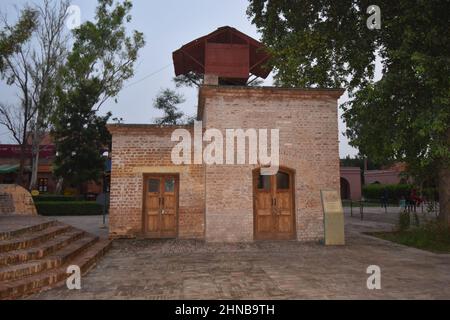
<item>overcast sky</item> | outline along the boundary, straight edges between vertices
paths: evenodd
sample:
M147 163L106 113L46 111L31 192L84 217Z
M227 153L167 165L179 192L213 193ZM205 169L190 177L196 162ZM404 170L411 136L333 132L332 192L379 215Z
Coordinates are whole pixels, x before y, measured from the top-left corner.
M172 61L172 52L188 42L213 31L222 26L232 26L254 38L261 39L256 29L247 18L246 11L248 4L248 0L191 0L187 1L177 0L133 0L134 7L132 12L133 20L129 28L138 30L144 33L147 45L140 53L139 59L136 64L135 77L128 82L118 97L118 102L110 101L102 107L102 112L112 111L114 117L123 118L125 123L151 123L154 118L160 116L159 112L152 107L154 98L161 89L174 87L172 80L174 73ZM80 6L82 18L82 22L93 19L95 13L96 1L90 0L72 0L71 4ZM181 89L187 101L181 108L188 116L196 113L197 93L195 89ZM41 3L39 0L30 1L18 0L0 0L0 12L15 16L14 6L20 7L27 3ZM350 147L347 140L341 133L346 129L343 122L340 118L340 152L342 157L357 154L357 151ZM8 88L4 82L0 82L0 102L14 103L16 99L16 93L12 88ZM12 143L6 128L0 128L0 143ZM266 85L272 85L271 78L266 81ZM342 97L340 103L344 102L346 98Z

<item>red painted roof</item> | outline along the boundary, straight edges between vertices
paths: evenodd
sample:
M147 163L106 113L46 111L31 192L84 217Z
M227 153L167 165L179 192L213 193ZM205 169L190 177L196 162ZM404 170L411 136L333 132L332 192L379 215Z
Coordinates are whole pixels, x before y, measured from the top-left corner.
M18 145L0 145L0 159L19 159L21 154L21 147ZM47 159L53 159L56 153L56 149L55 145L40 145L40 157L42 160ZM25 151L25 155L28 159L32 155L31 146L27 145Z
M266 79L272 70L265 65L270 60L270 55L263 44L232 27L222 27L207 35L199 38L183 46L173 53L173 59L176 77L177 76L193 72L201 74L206 74L205 69L211 68L211 63L220 63L217 59L229 60L218 66L214 69L220 71L219 77L226 77L230 74L242 74L244 70L242 64L246 64L246 69L249 73L246 79L250 78L250 74ZM234 57L229 55L236 55L237 65L230 66L230 70L224 70L225 66L230 64ZM243 63L242 52L246 47L248 51L248 58ZM220 51L220 44L229 46L227 52L225 47L221 56ZM214 55L214 57L208 57L207 55Z

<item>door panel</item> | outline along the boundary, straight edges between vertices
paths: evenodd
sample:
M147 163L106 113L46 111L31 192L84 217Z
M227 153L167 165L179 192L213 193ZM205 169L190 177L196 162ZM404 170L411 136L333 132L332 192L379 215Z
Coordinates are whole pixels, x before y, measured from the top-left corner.
M293 176L286 172L281 171L277 173L276 178L275 193L275 199L276 222L274 226L277 238L282 239L289 239L295 237L294 230L293 198L294 189L293 191L292 177Z
M151 177L147 178L147 185L145 203L145 215L146 227L144 231L147 237L154 238L177 238L177 232L178 200L178 181L176 177L168 176L163 176L159 177Z
M164 190L162 202L161 221L161 229L162 237L176 237L177 221L177 208L176 185L176 181L174 177L164 177Z
M270 237L273 231L273 202L272 177L268 176L260 176L259 174L254 176L255 194L255 215L255 232L261 237Z
M276 176L260 176L260 172L256 172L254 178L254 199L255 219L255 238L258 240L286 240L295 238L294 216L293 187L293 174L280 171Z
M152 178L147 180L147 188L145 204L146 212L147 218L146 216L147 226L147 232L151 234L157 234L159 229L160 201L161 178Z
M257 194L257 209L258 207L257 216L258 214L257 221L257 231L260 233L270 233L272 230L273 221L272 208L272 196L270 192L261 192Z

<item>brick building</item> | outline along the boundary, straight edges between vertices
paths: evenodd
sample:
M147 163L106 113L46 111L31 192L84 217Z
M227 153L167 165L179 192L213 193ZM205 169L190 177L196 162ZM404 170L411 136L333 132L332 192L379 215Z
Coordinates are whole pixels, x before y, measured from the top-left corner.
M0 145L0 184L15 184L19 173L21 149L19 145ZM56 186L56 180L53 175L52 170L52 163L55 156L55 145L51 144L43 144L40 149L39 159L40 158L38 170L38 190L44 193L53 192ZM28 188L31 180L31 156L32 158L31 146L27 146L25 157L24 183L23 187Z
M323 216L320 191L326 189L340 190L337 99L343 94L343 90L297 89L242 86L248 79L250 73L265 78L270 73L254 61L268 61L261 54L262 44L232 28L226 27L184 46L174 54L176 74L191 71L201 71L206 74L205 83L199 90L198 120L202 123L201 134L213 128L225 137L228 129L279 129L279 143L280 168L276 176L261 175L262 166L253 164L174 164L172 153L178 142L171 141L174 130L185 129L195 138L197 134L194 126L110 125L109 129L113 137L112 148L111 198L110 207L110 236L114 238L127 237L202 239L213 242L294 239L300 241L314 241L323 239ZM242 65L242 59L232 59L236 45L240 51L245 45L249 57ZM221 50L212 52L215 58L208 58L210 47L226 49L226 61L221 60ZM204 70L196 70L197 64L186 62L191 58L203 65ZM246 78L242 79L237 73L247 65ZM246 143L244 148L247 155L249 151L250 143ZM208 67L208 61L213 61L214 67ZM197 146L193 145L190 150L195 153ZM194 59L198 49L200 58ZM203 141L203 151L207 144Z
M53 173L53 162L56 156L56 148L50 135L46 135L44 138L40 147L38 172L37 177L37 190L42 194L53 194L57 186L58 180ZM21 148L20 145L14 145L6 144L0 146L0 185L9 185L17 183L20 169ZM94 199L99 194L103 192L103 180L98 183L93 182L84 183L81 187L73 188L69 186L65 186L65 190L72 193L81 191L82 195L86 196L90 199ZM22 181L22 188L29 189L31 179L32 151L31 145L27 145L25 151L25 160L24 175ZM107 160L105 171L106 179L108 185L110 161Z
M362 194L362 184L361 169L358 167L341 167L340 171L341 177L340 176L341 186L341 198L344 200L350 200L357 201L361 200Z

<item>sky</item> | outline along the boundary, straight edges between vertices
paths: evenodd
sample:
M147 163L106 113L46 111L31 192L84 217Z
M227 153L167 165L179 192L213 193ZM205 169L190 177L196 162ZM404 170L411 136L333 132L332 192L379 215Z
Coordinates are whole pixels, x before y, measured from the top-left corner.
M137 30L144 33L146 45L141 51L135 69L135 76L127 82L117 98L117 103L112 99L102 106L101 112L105 113L109 111L113 112L113 118L123 118L124 123L151 123L157 117L161 116L160 111L153 109L153 102L159 91L166 88L176 88L173 82L174 72L172 60L172 52L189 42L213 31L222 26L231 26L256 39L261 39L256 28L247 17L246 12L248 5L248 0L191 0L187 1L177 0L134 0L132 14L133 20L128 26L129 30ZM197 89L184 88L179 90L185 97L186 101L180 108L187 116L196 114ZM95 14L96 0L72 0L71 4L79 6L81 10L81 22L94 19ZM5 13L10 16L14 16L16 11L15 6L19 8L28 3L42 3L40 0L29 1L21 0L0 0L0 12ZM342 134L345 130L345 125L340 117L339 121L340 141L340 154L342 158L348 155L354 156L358 153L355 149L349 146L347 138ZM0 102L14 104L17 99L17 92L12 88L6 86L4 82L0 82ZM0 128L0 143L12 143L9 133L5 128ZM272 78L270 77L265 81L265 85L272 85ZM346 102L347 96L343 96L338 103Z

